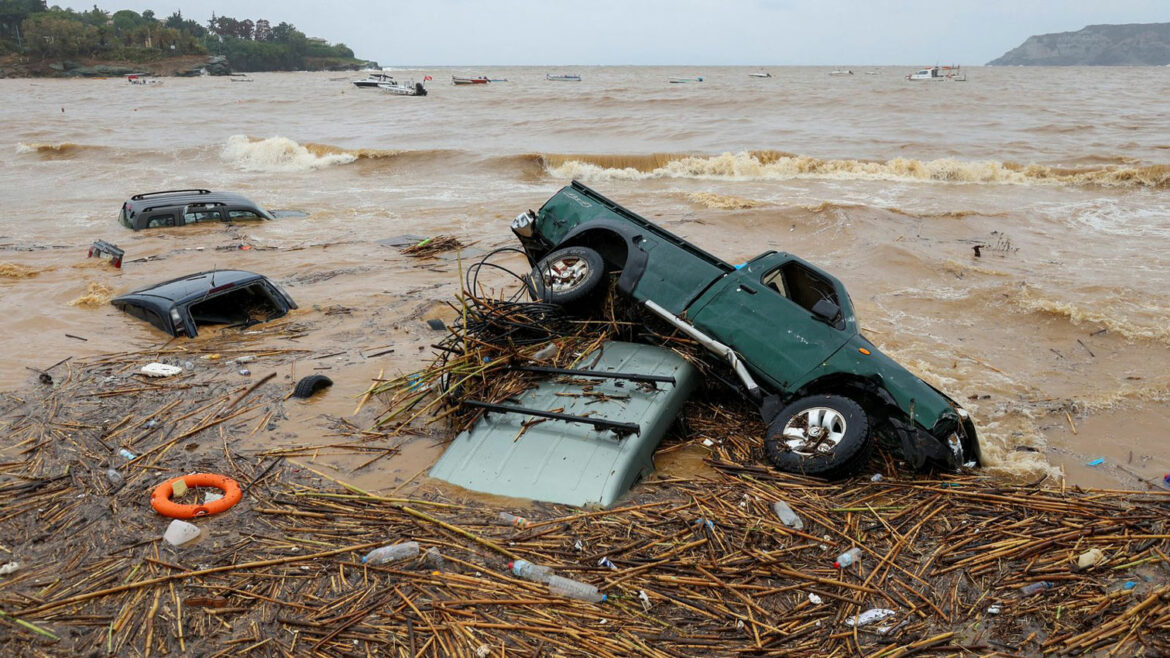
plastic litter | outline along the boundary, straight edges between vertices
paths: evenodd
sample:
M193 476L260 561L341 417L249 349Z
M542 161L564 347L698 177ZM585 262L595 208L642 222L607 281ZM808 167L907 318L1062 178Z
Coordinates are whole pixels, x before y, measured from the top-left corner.
M194 368L194 363L191 361L185 361L183 365L184 369L188 371L192 371Z
M814 605L819 605L824 601L821 597L815 593L810 592L808 595L808 600Z
M524 528L528 526L530 522L525 518L514 515L507 512L501 511L498 515L497 519L499 524L506 525L510 525L517 528Z
M997 604L988 607L986 611L989 614L994 615L999 615L1002 611L1002 607Z
M772 508L774 512L784 525L798 530L802 530L804 526L802 519L796 514L786 502L781 500L773 503Z
M114 468L109 468L106 472L107 479L114 485L121 485L124 481L124 477Z
M132 460L137 457L134 453L124 448L119 450L119 455L128 460Z
M846 568L858 561L862 556L862 550L858 547L853 547L838 556L834 564L834 568Z
M402 543L389 545L380 547L371 551L361 559L363 563L376 564L381 564L398 560L416 557L419 553L419 546L417 542L411 541Z
M180 479L172 484L172 498L182 497L187 491L188 487L185 481Z
M1105 463L1105 458L1097 458L1087 463L1086 465L1091 467L1098 466Z
M447 567L447 563L438 549L434 547L430 547L425 552L424 557L427 562L438 571L445 571Z
M234 359L234 362L240 364L249 363L255 361L256 356L252 355L246 355Z
M644 590L639 590L638 597L645 611L649 611L651 609L652 605L648 596Z
M1029 596L1049 589L1053 587L1053 583L1046 581L1040 581L1034 582L1021 587L1020 590L1021 596Z
M1077 560L1077 566L1081 569L1087 569L1105 560L1105 554L1098 548L1092 548L1079 556Z
M157 419L149 419L144 426L149 429L156 427L159 424Z
M197 538L200 534L200 530L198 526L181 520L174 519L167 528L164 534L164 540L175 546L181 546L190 542Z
M897 613L893 610L880 608L873 608L862 613L850 619L846 619L845 623L850 626L863 626L877 622L893 616Z
M705 528L710 531L714 531L715 527L713 522L711 520L703 518L697 518L692 523L700 530Z
M238 373L243 376L250 376L251 374L250 370L246 369L239 369Z
M548 359L556 355L559 347L556 343L550 343L531 355L532 360L543 360Z
M603 556L598 562L598 566L604 567L608 568L612 570L617 570L618 568L607 556Z
M1134 589L1138 584L1134 581L1128 581L1122 585L1122 589L1126 591Z
M142 367L140 371L143 374L152 377L157 377L161 378L176 375L183 371L181 367L160 363L154 362Z
M555 575L553 570L549 567L536 564L520 559L509 563L508 567L514 575L529 581L543 583L548 583L550 578Z
M0 576L8 575L18 570L20 566L18 562L12 561L7 563L0 567Z
M879 473L875 473L871 478L871 482L880 482L884 480L883 474Z
M205 505L221 499L225 496L223 493L217 491L213 492L209 492L205 494L204 503Z
M606 595L599 593L595 586L555 575L550 577L548 584L550 594L595 603L603 602L607 599Z

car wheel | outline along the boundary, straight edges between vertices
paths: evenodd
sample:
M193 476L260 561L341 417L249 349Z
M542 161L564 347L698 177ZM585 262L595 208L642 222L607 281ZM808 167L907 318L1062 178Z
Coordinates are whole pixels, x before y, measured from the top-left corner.
M814 395L797 400L780 411L768 428L764 444L766 454L775 467L784 471L833 478L844 477L855 473L867 463L873 451L873 441L867 416L859 404L851 399L836 395Z
M320 390L333 385L333 383L331 379L323 375L311 375L305 377L298 381L294 389L293 397L305 399L310 397Z
M569 308L579 308L585 305L599 288L605 276L605 266L601 255L591 248L579 246L560 249L549 254L539 261L532 272L531 278L537 299Z

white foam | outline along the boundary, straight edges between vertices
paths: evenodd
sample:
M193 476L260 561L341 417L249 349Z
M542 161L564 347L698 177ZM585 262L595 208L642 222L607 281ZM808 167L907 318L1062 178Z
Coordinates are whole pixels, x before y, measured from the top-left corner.
M253 140L244 135L232 135L221 152L222 159L246 171L275 172L299 172L352 163L358 158L354 155L349 153L340 153L317 155L293 140L278 136L260 140Z

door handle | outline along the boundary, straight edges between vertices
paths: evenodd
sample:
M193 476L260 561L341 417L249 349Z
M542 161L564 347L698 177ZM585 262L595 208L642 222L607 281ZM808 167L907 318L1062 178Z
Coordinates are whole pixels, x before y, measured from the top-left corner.
M740 291L742 291L753 295L757 293L756 289L748 285L741 283L738 287Z

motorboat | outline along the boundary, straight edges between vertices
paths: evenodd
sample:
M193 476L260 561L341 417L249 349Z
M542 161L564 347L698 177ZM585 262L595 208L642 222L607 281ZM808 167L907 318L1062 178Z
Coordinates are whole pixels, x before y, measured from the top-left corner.
M670 78L669 82L673 84L677 84L695 82L702 82L704 78L700 77L688 78Z
M749 77L760 78L773 78L772 74L769 72L755 72L747 74Z
M427 91L423 83L410 80L405 81L393 81L379 84L378 88L390 94L406 96L427 96ZM429 75L424 80L430 79Z
M850 76L854 75L853 71L848 69L836 69L829 73L830 76Z
M932 81L952 81L959 82L966 81L966 73L962 72L960 66L937 66L925 68L906 75L906 80L919 81L923 80Z
M567 81L580 82L582 79L579 74L546 74L546 80L551 81Z
M380 72L369 72L365 79L352 81L354 85L359 88L378 88L381 84L394 82L394 78L388 74Z
M486 84L490 82L488 78L484 76L466 77L452 76L452 82L456 85L467 85Z
M135 85L162 85L163 81L143 77L137 74L128 74L126 77L128 83Z

